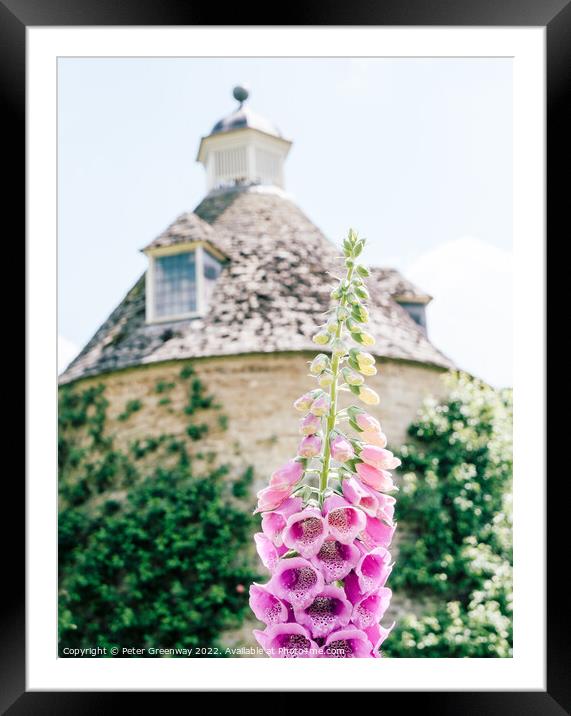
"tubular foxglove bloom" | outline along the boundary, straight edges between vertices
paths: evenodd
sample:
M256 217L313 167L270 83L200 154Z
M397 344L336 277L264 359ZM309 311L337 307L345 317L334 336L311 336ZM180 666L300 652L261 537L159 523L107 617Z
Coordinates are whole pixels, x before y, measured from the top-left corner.
M327 527L323 518L319 510L315 508L308 508L296 514L291 515L287 522L283 535L283 539L284 545L297 552L304 558L309 558L315 556L320 550L327 535Z
M256 639L269 658L378 658L380 646L392 630L379 624L390 604L391 592L385 585L393 567L388 549L395 531L394 514L395 498L387 493L395 489L391 472L401 463L386 447L387 441L378 419L358 406L338 407L340 393L352 394L368 405L378 405L380 397L364 380L377 373L374 356L362 347L374 345L374 338L365 328L370 312L364 304L369 295L362 280L370 274L357 260L365 243L351 230L343 243L346 274L330 294L334 304L312 340L324 348L309 364L309 373L318 385L296 400L293 407L302 414L297 456L272 474L268 486L259 492L256 512L262 513L262 531L254 536L261 561L271 574L267 584L250 586L250 607L266 628L253 631Z
M257 552L263 565L271 572L273 572L278 562L280 556L287 552L287 548L282 545L278 547L263 533L256 533L254 536Z
M305 458L312 458L317 456L321 453L322 441L318 435L314 434L303 438L298 447L298 455Z
M275 546L280 547L283 543L283 538L282 534L289 516L300 511L303 506L303 501L299 498L289 498L281 504L279 508L272 511L265 512L262 517L262 531L272 542Z
M300 557L281 560L276 567L272 578L268 586L272 592L280 598L285 600L295 608L307 606L321 590L324 586L324 579L320 572L307 560Z
M297 622L308 628L313 638L326 637L336 629L347 626L354 610L353 606L346 598L343 589L333 586L326 586L314 599L309 606L301 609L293 609Z
M263 631L255 630L254 635L261 646L270 658L309 658L318 656L320 650L316 643L311 640L309 633L305 628L296 623L289 623L269 626Z
M331 440L331 457L338 462L343 463L353 458L355 454L352 444L344 436L338 435Z
M287 622L288 616L288 610L285 604L263 587L255 583L250 586L250 598L249 603L252 610L258 619L268 625Z

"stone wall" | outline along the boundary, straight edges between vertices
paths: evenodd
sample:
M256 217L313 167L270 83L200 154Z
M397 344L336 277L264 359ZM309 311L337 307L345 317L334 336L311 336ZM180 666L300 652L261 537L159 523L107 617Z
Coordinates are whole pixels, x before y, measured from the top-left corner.
M224 357L194 360L193 366L206 389L222 407L217 416L226 416L227 420L213 422L207 435L197 445L197 449L215 451L223 462L228 460L240 465L253 465L256 473L256 488L263 486L272 470L294 455L299 438L297 427L298 415L292 407L293 400L315 384L307 375L307 363L313 354L291 353ZM114 433L117 448L127 448L133 441L168 433L182 437L188 422L180 417L188 400L183 383L178 378L182 365L179 361L138 367L78 381L74 387L79 388L105 383L105 397L109 400L107 430ZM379 363L379 374L368 380L368 384L379 392L382 403L369 411L379 418L394 450L406 439L406 431L423 399L428 395L441 396L444 392L441 370L423 365L386 360ZM143 407L123 421L119 419L130 400L139 400ZM167 392L157 392L157 384L175 382L175 387ZM170 403L163 404L167 395Z
M168 434L183 438L190 420L209 423L209 431L198 442L186 441L190 450L216 453L218 462L229 462L239 469L252 465L255 471L254 490L265 485L271 472L293 456L300 437L297 431L298 413L291 407L294 399L314 385L307 374L308 362L314 354L286 353L213 358L192 361L192 365L208 394L212 394L220 409L200 411L190 419L184 412L188 399L189 381L180 379L181 370L186 362L173 362L141 366L78 381L72 388L79 390L104 383L107 404L105 432L114 436L114 448L127 451L135 441ZM380 405L369 410L381 421L396 454L421 402L427 396L441 397L444 393L443 370L416 364L387 360L379 362L379 374L367 382L382 396ZM407 612L421 613L426 604L420 599L396 593L384 621L387 625ZM226 634L224 641L228 646L254 646L251 630L259 625L252 616L240 629ZM400 524L391 550L394 557L398 555L398 543L405 533L406 525ZM139 401L140 408L131 412L127 408L130 401ZM348 393L344 398L348 401L354 397ZM153 462L158 458L150 455Z

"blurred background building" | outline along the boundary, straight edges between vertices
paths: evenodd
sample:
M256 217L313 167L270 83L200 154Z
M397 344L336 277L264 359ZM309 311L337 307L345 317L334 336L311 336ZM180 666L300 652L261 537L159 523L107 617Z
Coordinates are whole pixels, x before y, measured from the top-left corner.
M200 450L210 449L254 467L256 484L261 486L275 468L294 454L298 439L296 418L290 405L308 387L307 362L318 350L310 339L324 319L333 278L340 266L337 247L306 217L286 190L285 166L291 143L272 122L252 111L246 88L236 87L233 95L239 105L200 140L196 160L205 166L206 195L195 209L176 218L161 235L143 248L149 267L60 377L60 383L82 388L104 384L110 426L120 447L160 434L185 435L186 421L180 417L188 396L173 391L166 409L164 398L156 389L158 383L167 384L189 359L210 393L223 405L225 420L200 441ZM371 411L380 419L393 447L400 445L424 397L443 395L442 374L455 366L430 342L425 308L432 298L394 269L374 266L369 280L371 329L377 340L374 351L379 361L379 374L369 382L381 395L381 404ZM145 402L145 411L134 411L126 423L123 418L126 403Z

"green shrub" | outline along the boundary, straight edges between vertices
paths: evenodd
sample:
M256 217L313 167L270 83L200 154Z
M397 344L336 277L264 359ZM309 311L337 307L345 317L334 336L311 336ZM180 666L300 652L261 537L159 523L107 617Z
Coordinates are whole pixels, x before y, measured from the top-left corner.
M250 544L254 525L250 506L251 469L234 478L226 466L217 464L215 453L191 453L189 447L208 432L208 423L188 424L188 438L177 439L167 434L134 440L126 451L114 448L114 438L105 431L107 403L102 386L84 389L67 386L60 390L59 419L59 475L60 497L59 532L59 626L60 656L65 648L124 647L182 649L217 647L222 631L241 626L247 607L248 585L258 577L252 567ZM190 395L191 412L216 409L190 366L185 366L181 380L191 378ZM140 401L131 400L129 414L144 408ZM181 421L185 420L186 411L181 411Z
M60 647L119 646L177 648L214 647L223 629L239 627L246 607L247 586L256 576L241 552L250 535L252 527L250 515L226 500L226 470L220 468L203 477L194 476L188 467L178 466L170 471L160 469L130 490L124 506L106 502L96 515L88 517L72 508L65 509L60 516Z
M421 596L435 606L422 616L410 615L400 621L386 644L388 656L418 657L511 656L512 624L512 557L511 540L512 412L510 391L497 391L479 381L461 374L454 378L447 402L427 401L409 432L414 441L401 449L403 483L398 498L398 519L403 535L390 585L397 593L400 589L413 598Z

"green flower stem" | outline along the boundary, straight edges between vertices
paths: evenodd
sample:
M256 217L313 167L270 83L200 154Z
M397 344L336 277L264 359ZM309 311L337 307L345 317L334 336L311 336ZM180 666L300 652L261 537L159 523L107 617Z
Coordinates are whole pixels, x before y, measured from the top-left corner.
M330 408L326 420L326 426L324 436L323 462L322 467L319 484L319 489L320 493L319 498L320 505L323 504L325 492L328 486L328 479L331 459L330 442L330 436L336 424L338 377L341 360L341 356L333 356L331 364L331 371L333 375L333 380L330 390ZM335 339L341 339L345 319L340 319L337 328L335 335ZM347 272L347 281L349 285L352 278L354 268L352 265ZM342 296L339 302L339 306L344 307L347 302L346 291Z

